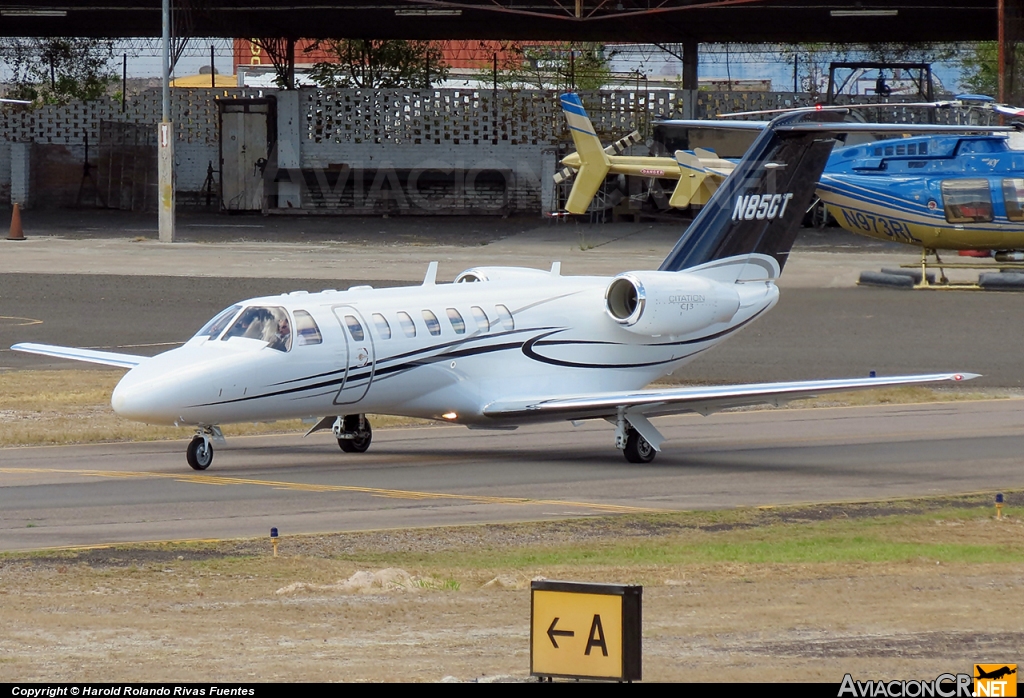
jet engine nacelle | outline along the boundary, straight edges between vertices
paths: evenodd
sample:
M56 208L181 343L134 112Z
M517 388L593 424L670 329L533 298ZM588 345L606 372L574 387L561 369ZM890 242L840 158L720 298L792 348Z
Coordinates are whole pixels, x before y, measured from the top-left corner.
M714 324L729 321L740 307L740 297L733 287L696 275L679 272L642 271L622 273L612 280L605 292L606 310L610 317L629 331L639 334L652 336L669 335L676 336L686 334Z

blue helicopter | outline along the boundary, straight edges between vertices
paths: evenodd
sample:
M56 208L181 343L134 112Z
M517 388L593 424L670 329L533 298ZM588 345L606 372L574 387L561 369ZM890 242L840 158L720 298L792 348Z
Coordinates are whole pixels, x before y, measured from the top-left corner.
M827 211L846 231L921 248L923 268L929 255L934 254L941 267L938 250L969 250L995 256L1000 262L1024 262L1024 135L1021 128L977 125L873 124L851 121L847 133L862 138L886 133L898 137L834 148L816 191ZM565 208L571 213L586 212L596 191L609 173L646 176L677 181L668 204L676 209L705 204L730 173L736 163L706 149L676 150L674 158L622 156L620 150L637 140L626 139L603 149L577 95L562 95L562 104L578 151L562 160L565 169L555 175L555 182L565 182L580 173L573 186ZM1024 119L1024 109L998 104L987 96L961 95L950 101L898 104L902 107L961 110L958 118L977 110ZM663 127L760 131L766 121L720 120L668 120L657 122ZM820 110L839 110L853 113L859 108L878 108L878 104L815 107ZM729 114L724 117L764 116L793 110L782 109ZM1019 136L1021 150L1012 147Z
M920 247L923 255L940 250L970 250L991 252L1000 261L1024 261L1024 148L1024 141L1017 141L1016 134L997 133L978 135L938 135L903 137L834 149L817 189L817 194L840 226L853 233ZM930 103L926 106L983 108L1012 117L1024 117L1024 110L981 100L991 99L979 96L959 96L955 102Z

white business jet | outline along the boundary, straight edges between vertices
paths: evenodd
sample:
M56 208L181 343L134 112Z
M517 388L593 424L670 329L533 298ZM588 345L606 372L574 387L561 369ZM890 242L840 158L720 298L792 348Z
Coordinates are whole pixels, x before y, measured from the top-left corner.
M114 390L110 403L118 414L144 423L194 426L198 430L187 449L188 464L199 471L209 467L224 423L303 418L319 419L309 433L330 428L343 451L359 453L368 449L373 432L365 414L391 414L440 420L479 429L509 429L541 421L603 419L614 425L614 442L630 462L649 463L665 441L650 417L687 412L706 414L730 407L779 402L836 391L973 378L973 374L955 373L724 386L644 389L756 320L777 303L779 292L776 284L835 139L837 115L801 112L784 114L770 123L684 234L658 270L627 271L614 277L562 276L557 262L548 270L482 266L462 272L453 283L435 283L437 263L431 263L421 286L377 289L362 285L345 291L299 292L242 301L222 311L182 346L153 357L26 343L12 349L130 369ZM588 119L570 115L572 128L594 131Z

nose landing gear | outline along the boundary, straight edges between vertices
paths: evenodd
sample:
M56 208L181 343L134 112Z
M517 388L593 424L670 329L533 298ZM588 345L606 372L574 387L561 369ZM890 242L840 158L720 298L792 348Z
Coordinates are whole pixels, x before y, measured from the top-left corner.
M212 462L213 458L213 449L212 444L206 436L202 435L195 435L187 447L186 455L188 464L195 470L206 470Z
M196 434L190 442L186 451L186 458L189 465L192 469L200 471L206 470L211 465L213 458L213 443L224 444L225 440L218 426L203 426L198 429Z

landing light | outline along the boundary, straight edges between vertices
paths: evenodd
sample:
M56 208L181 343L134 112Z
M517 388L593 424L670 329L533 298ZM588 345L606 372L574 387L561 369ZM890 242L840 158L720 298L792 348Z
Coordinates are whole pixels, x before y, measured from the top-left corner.
M442 415L442 418L448 420L456 420L458 417L457 413L453 412L447 412Z

